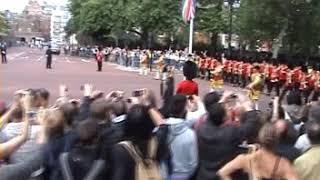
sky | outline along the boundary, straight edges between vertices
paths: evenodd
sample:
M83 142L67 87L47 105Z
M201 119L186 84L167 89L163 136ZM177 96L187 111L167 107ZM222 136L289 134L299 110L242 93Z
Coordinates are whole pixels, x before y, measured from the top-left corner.
M22 12L25 6L26 6L29 1L30 0L1 0L0 7L0 11L5 10L9 10L14 12L18 12L18 13ZM51 3L56 4L65 4L69 1L67 0L37 0L40 1L45 1L51 4Z

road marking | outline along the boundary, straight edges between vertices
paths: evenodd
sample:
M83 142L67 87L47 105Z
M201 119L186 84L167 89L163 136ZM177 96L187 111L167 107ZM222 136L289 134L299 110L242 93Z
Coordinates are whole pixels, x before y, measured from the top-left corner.
M82 62L86 62L87 63L92 62L89 60L81 59Z
M141 70L139 68L125 67L121 66L118 66L114 68L122 71L133 72L138 72Z
M18 57L24 54L25 54L25 52L21 52L17 54L16 54L13 56L8 57L8 60L13 60Z
M72 63L74 62L70 61L68 57L65 57L66 62L68 63Z
M42 56L40 56L36 61L42 61L40 60L44 57Z

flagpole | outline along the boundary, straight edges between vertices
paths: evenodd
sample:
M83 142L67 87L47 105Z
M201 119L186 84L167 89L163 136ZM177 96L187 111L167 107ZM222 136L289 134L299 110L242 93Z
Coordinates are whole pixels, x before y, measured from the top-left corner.
M189 54L192 54L193 41L193 37L194 23L194 18L191 18L190 23L189 38Z

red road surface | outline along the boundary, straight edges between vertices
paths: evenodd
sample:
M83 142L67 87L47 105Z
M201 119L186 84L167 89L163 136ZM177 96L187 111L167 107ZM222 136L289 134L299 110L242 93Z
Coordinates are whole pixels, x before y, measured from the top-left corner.
M108 92L112 90L124 90L128 96L132 90L142 88L149 88L155 91L158 95L158 100L160 100L159 96L160 88L160 81L154 80L151 75L145 77L140 75L136 72L131 72L120 70L118 65L108 63L104 63L103 68L103 72L97 72L94 59L85 59L78 57L74 57L62 55L54 55L53 60L52 69L45 69L45 61L44 50L33 49L21 47L22 48L11 48L8 52L8 64L0 64L0 99L10 102L14 92L19 89L26 88L45 88L49 90L51 94L51 99L54 100L58 97L58 90L59 84L66 84L68 87L71 95L75 98L81 97L82 93L79 87L85 83L93 83L96 89ZM199 83L200 91L200 95L204 95L209 89L209 85L207 81L199 80L195 80ZM233 89L239 92L244 92L242 89L226 86L225 89ZM175 83L179 82L183 77L180 75L176 75ZM266 104L267 100L263 98L263 104Z

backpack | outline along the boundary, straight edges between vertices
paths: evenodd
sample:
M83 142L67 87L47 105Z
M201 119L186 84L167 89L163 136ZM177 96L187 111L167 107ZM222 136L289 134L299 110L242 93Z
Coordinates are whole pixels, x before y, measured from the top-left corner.
M157 142L154 138L150 140L148 150L148 159L143 160L140 151L134 147L134 145L129 141L123 141L119 143L121 145L127 150L134 160L135 162L135 180L162 180L162 176L161 176L159 164L156 162L155 158L157 150L157 146L158 146Z

